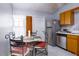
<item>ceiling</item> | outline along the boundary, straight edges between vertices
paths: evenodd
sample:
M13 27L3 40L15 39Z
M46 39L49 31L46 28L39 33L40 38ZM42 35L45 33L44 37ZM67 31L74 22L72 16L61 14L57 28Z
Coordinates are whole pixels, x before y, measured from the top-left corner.
M14 9L21 10L23 10L27 11L25 10L33 11L40 12L53 13L54 12L59 8L67 4L63 3L14 3L13 6Z

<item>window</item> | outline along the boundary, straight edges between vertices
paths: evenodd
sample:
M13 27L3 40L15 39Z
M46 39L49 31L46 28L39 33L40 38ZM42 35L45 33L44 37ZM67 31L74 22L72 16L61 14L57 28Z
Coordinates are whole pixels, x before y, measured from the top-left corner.
M25 35L25 30L24 23L25 25L24 20L25 18L24 17L20 15L21 16L15 15L13 16L14 20L13 18L14 23L13 26L13 30L15 33L16 38L17 37L23 35Z

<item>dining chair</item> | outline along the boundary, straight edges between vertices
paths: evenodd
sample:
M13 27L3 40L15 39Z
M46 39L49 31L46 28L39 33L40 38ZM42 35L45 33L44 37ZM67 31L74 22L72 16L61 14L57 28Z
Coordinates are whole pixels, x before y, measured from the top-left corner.
M39 56L37 55L41 56L45 55L46 57L48 54L48 48L47 50L48 46L48 43L46 33L44 33L45 35L46 36L44 41L41 41L37 42L36 46L35 47L35 55L36 55ZM40 39L42 39L41 37Z
M48 43L44 41L41 41L37 43L35 47L35 55L40 56L47 56L48 54L47 47Z
M32 32L32 36L36 36L37 34L37 30L36 32Z
M19 36L21 37L16 39L13 33L8 33L10 34L6 34L5 37L7 39L9 39L10 43L10 48L11 56L25 56L29 53L29 49L23 41L23 36ZM18 39L19 39L19 40L18 41Z

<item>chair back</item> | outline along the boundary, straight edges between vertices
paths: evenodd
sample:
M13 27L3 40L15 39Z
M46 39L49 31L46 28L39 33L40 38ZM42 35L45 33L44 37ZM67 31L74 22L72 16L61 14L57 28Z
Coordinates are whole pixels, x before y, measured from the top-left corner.
M9 33L10 39L14 39L15 37L15 33L13 32L11 32Z
M36 32L32 32L32 36L36 36L37 34L37 30Z
M14 42L15 42L17 46L24 44L23 41L23 36L21 34L20 38L15 38L15 33L14 32L10 32L10 33L5 35L5 39L9 39L10 42L10 45L13 45L11 43ZM18 40L19 39L21 40Z
M5 37L5 39L10 39L10 38L9 34L6 34Z

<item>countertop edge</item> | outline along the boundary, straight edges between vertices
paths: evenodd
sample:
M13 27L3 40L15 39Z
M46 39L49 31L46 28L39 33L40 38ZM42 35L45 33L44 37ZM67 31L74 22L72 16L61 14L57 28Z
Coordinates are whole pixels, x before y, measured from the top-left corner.
M59 32L55 32L61 34L65 34L74 35L79 36L79 34L71 33Z

